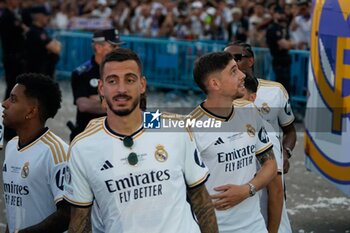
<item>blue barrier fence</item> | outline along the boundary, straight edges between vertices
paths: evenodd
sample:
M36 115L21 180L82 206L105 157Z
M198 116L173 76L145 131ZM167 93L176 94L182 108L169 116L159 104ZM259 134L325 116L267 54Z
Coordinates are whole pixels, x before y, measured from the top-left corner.
M121 39L126 42L125 46L135 51L140 57L143 63L144 74L147 78L148 84L159 87L188 90L198 90L197 86L194 82L192 76L193 65L196 58L208 52L219 51L223 50L225 43L216 41L201 41L197 42L189 41L181 41L169 39L142 38L140 37L122 36ZM83 32L58 31L53 33L53 37L57 38L62 44L63 49L60 60L57 66L57 79L69 79L72 71L83 62L89 59L92 54L91 39L91 33ZM305 102L307 89L307 80L309 57L309 51L292 50L290 53L292 58L291 77L291 84L292 90L291 97L292 101L299 102ZM274 80L274 76L271 65L271 57L268 49L264 48L254 48L255 56L255 73L259 76L270 80Z

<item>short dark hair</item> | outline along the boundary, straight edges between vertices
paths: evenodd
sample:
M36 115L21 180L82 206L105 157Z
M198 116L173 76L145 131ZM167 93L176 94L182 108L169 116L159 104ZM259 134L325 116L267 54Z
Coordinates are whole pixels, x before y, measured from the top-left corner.
M102 80L103 74L103 70L106 63L114 61L121 62L125 61L132 60L136 62L140 70L141 75L142 73L142 63L140 59L137 54L133 51L127 48L116 48L106 55L102 61L100 67L100 77Z
M25 73L18 76L16 80L17 84L21 84L21 85L25 86L25 96L32 98L37 99L39 103L39 112L40 120L45 123L48 118L54 118L58 110L61 106L62 96L58 83L54 81L48 76L42 74L34 73Z
M256 93L257 91L258 85L259 85L258 81L256 77L248 74L249 73L245 73L246 76L244 80L244 85L247 90L248 91L252 93Z
M194 64L193 75L195 81L202 91L207 94L207 88L205 84L207 77L211 74L215 72L222 71L229 63L229 62L233 60L233 56L230 53L226 52L213 52L202 56L197 59L196 60Z

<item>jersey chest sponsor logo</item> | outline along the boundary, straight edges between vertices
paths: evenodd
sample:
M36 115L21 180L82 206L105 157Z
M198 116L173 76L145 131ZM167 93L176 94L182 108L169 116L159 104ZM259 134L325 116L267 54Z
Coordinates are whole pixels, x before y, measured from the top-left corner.
M239 148L235 148L231 151L227 152L221 152L217 153L217 163L222 164L225 172L232 172L240 169L249 165L253 164L255 153L255 145L248 145L245 147Z
M10 183L4 182L4 187L3 185L4 191L4 196L5 204L9 206L16 206L21 207L23 203L23 196L25 196L29 195L29 187L26 185L17 184L12 181Z
M167 169L163 170L153 171L137 174L130 173L129 176L126 176L119 179L111 179L104 181L104 182L109 193L114 193L121 204L123 203L144 198L163 195L163 183L170 179L170 171Z

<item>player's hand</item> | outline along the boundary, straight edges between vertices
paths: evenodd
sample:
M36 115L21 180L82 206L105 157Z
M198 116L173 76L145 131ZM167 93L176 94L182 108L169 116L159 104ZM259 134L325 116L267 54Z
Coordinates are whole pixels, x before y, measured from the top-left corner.
M290 165L287 152L283 150L283 173L286 174L288 173L290 166Z
M228 185L218 186L220 187L215 187L214 190L220 192L217 194L211 195L211 197L213 201L214 207L218 210L226 210L233 207L249 197L249 186L245 184L246 185L240 185L226 184Z

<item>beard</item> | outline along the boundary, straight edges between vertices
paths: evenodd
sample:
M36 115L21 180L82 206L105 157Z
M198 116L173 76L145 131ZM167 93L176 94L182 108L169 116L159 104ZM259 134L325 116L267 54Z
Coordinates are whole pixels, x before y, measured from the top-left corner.
M140 97L137 97L132 103L131 107L128 109L114 109L112 103L109 99L106 98L106 102L109 108L115 115L123 117L124 116L126 116L130 114L135 110L138 105L140 101Z

